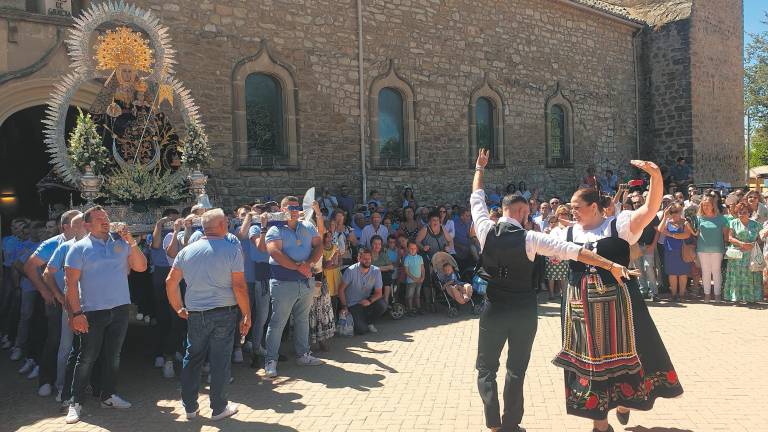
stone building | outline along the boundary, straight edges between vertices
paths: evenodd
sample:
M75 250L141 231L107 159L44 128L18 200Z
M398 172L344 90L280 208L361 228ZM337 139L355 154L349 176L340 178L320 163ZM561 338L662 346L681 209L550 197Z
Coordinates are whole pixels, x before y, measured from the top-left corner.
M210 170L212 191L226 207L248 198L300 193L308 187L349 185L359 198L364 191L379 190L388 201L397 201L404 185L412 186L421 202L454 201L466 198L478 146L493 148L494 161L487 174L489 185L524 182L549 194L570 194L589 166L632 174L628 161L639 156L668 165L679 155L693 163L695 181L743 181L742 1L738 0L398 0L267 0L136 0L137 5L153 10L170 29L178 60L177 75L192 92L200 108L216 158ZM20 167L4 156L0 186L24 187L19 183L47 173L46 157L32 130L54 83L69 68L62 33L73 22L67 17L46 15L48 0L0 1L0 155L9 155L28 165L18 177L10 175ZM74 103L87 108L99 87L82 88ZM70 4L75 13L90 2L84 0Z

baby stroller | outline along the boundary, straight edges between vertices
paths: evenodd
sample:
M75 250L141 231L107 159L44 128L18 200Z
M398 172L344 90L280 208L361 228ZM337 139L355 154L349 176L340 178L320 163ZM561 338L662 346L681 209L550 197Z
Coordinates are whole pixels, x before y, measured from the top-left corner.
M448 293L445 288L444 283L446 276L443 272L443 269L448 262L453 268L454 274L458 275L459 268L457 263L451 255L445 252L438 252L431 258L432 276L433 286L438 287L444 301L448 309L448 316L451 318L458 316L460 306ZM485 303L484 296L477 294L473 289L473 293L468 302L474 315L478 315L482 312Z
M391 287L391 291L389 299L389 313L392 319L397 320L401 319L405 314L405 306L400 301L400 285L396 280L392 280Z

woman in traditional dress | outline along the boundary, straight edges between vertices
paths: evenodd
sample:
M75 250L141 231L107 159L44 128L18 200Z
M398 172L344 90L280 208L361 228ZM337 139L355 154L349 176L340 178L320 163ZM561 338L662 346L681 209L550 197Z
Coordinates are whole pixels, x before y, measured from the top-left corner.
M563 349L552 363L564 368L567 413L592 419L594 423L593 432L614 431L607 420L608 412L616 407L618 420L625 425L629 419L629 409L650 410L657 397L671 398L680 395L683 391L660 336L651 318L635 277L626 283L616 281L609 272L588 268L578 262L571 262L571 277L563 301ZM599 255L625 266L629 264L630 244L636 242L659 208L663 192L663 180L660 170L653 162L631 161L634 166L648 173L651 179L650 190L646 203L634 211L623 211L616 217L604 218L598 191L593 189L580 189L572 196L571 203L575 224L567 233L567 240L594 248Z
M756 221L750 218L752 211L748 204L743 202L736 205L736 211L738 218L731 221L729 225L729 243L742 251L742 259L728 259L724 291L724 300L732 302L753 303L763 299L762 271L751 271L750 266L752 249L754 248L761 230L761 225Z

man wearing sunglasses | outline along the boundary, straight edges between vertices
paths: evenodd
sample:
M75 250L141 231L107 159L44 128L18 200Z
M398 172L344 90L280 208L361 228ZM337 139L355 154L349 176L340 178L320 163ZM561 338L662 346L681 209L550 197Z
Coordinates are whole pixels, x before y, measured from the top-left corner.
M311 264L319 260L322 255L322 242L317 230L311 223L299 220L299 214L303 209L297 197L289 196L282 200L280 209L290 215L286 225L270 227L265 238L271 271L270 290L272 301L272 313L266 335L267 354L265 360L265 375L270 378L277 376L277 364L282 333L290 315L294 320L294 341L298 364L302 366L312 366L322 364L321 360L311 356L309 344L309 313L313 298L313 284L309 284L312 276Z

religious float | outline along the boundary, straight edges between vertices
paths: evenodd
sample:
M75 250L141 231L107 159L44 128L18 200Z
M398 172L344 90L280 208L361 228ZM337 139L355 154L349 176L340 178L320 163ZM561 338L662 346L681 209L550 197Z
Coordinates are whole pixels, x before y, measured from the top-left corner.
M207 177L202 171L211 161L210 148L197 107L188 90L174 76L174 51L171 46L168 31L151 12L121 1L96 4L74 19L75 23L66 42L72 62L72 71L63 77L55 89L48 104L45 120L45 140L55 171L62 180L80 191L87 207L97 202L106 207L113 221L125 222L133 232L148 232L167 206L180 207L197 203L211 207L205 189ZM79 87L96 81L101 87L101 91L86 111L80 111L73 131L66 137L65 122L68 109Z

